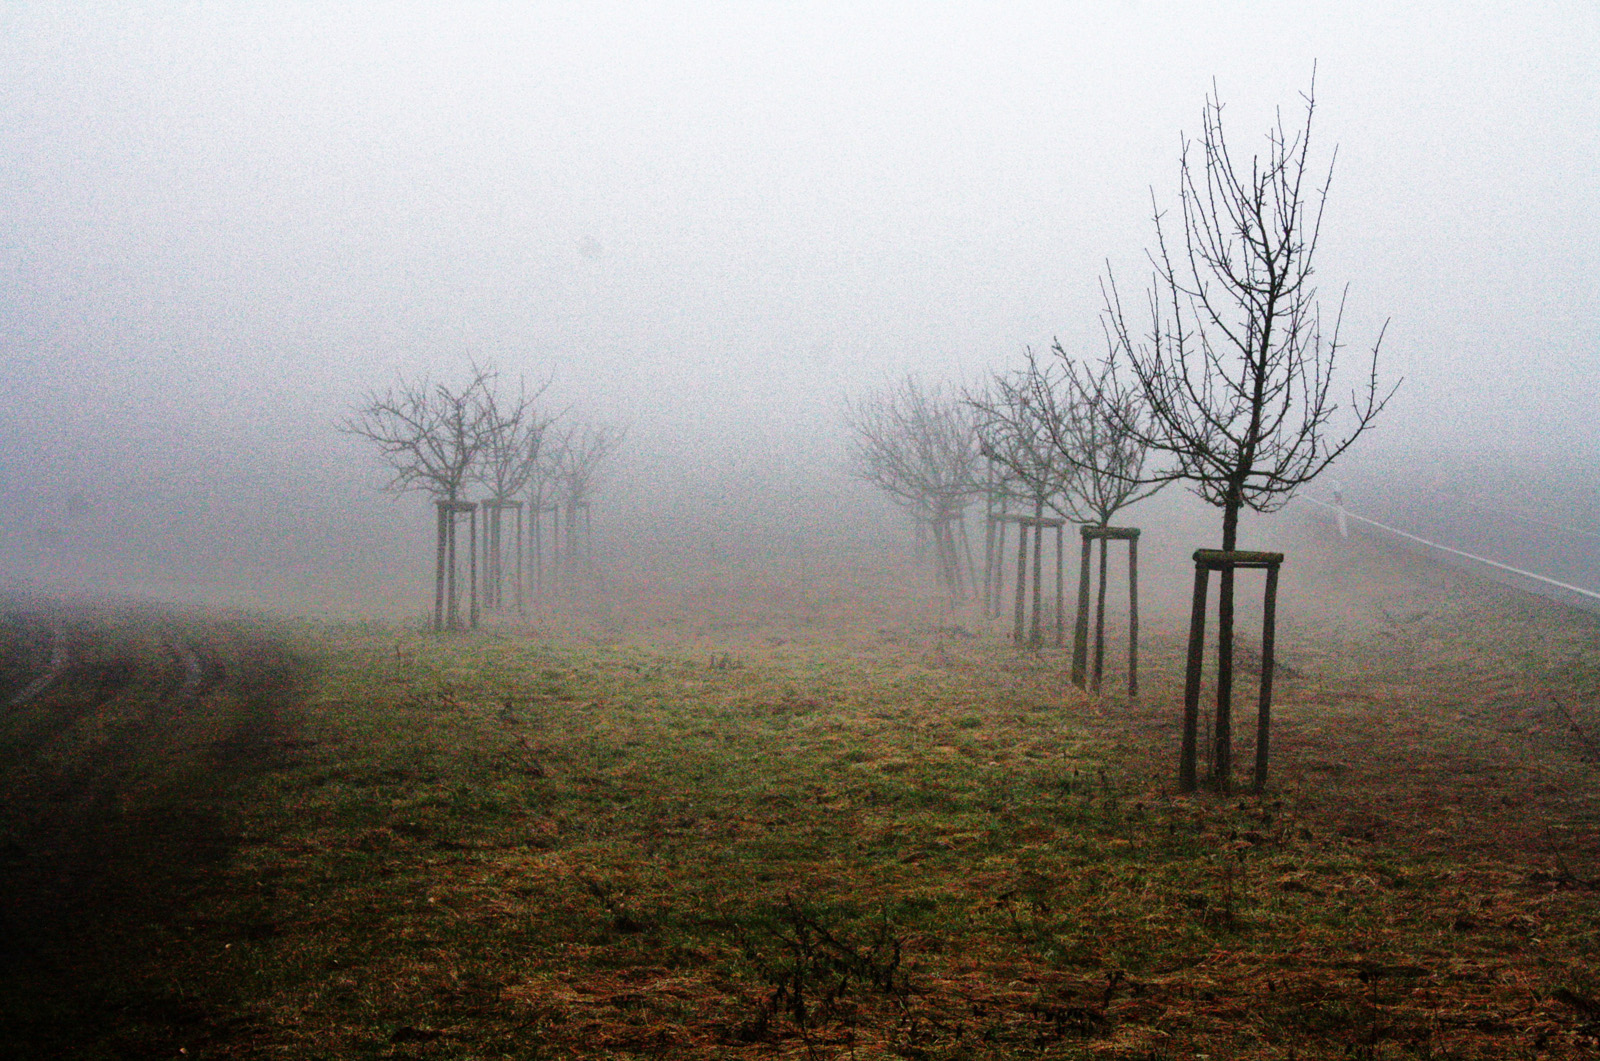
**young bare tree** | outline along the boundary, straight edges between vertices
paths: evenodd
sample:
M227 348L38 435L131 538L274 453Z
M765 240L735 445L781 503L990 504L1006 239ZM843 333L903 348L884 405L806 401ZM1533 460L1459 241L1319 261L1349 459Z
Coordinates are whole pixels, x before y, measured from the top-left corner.
M1071 363L1058 343L1054 347L1059 363L1041 362L1029 348L1025 369L995 376L986 394L968 398L979 415L979 432L985 454L1007 471L1007 478L1026 485L1032 491L1035 527L1034 588L1037 597L1042 569L1039 556L1046 505L1067 520L1104 530L1118 511L1160 489L1164 482L1140 483L1147 447L1124 426L1144 420L1137 395L1112 381L1108 368L1092 374ZM1086 536L1079 591L1080 605L1074 640L1074 682L1082 684L1086 639L1089 543ZM1098 685L1103 663L1108 535L1101 534L1095 649L1095 689ZM1135 539L1137 530L1117 529L1116 536ZM1132 584L1135 542L1130 544L1130 588ZM1038 642L1038 609L1036 604L1034 641ZM1136 630L1136 612L1130 612L1130 630ZM1130 688L1137 687L1130 663Z
M1028 378L1038 404L1049 412L1043 419L1056 450L1077 467L1070 490L1073 517L1098 528L1109 526L1117 512L1159 491L1169 481L1161 477L1147 478L1145 472L1151 446L1147 442L1150 416L1141 394L1130 382L1116 378L1113 363L1102 363L1096 370L1074 363L1058 341L1052 345L1055 364L1041 364L1029 353Z
M461 496L488 441L489 404L487 399L495 377L494 370L473 364L467 381L461 386L403 379L382 391L369 391L350 415L339 426L342 431L373 441L394 475L384 488L396 492L419 490L431 495L437 506L434 629L458 625L458 596L456 590L456 514L469 505Z
M539 474L545 438L554 418L538 404L548 386L548 379L531 390L519 379L516 394L506 397L493 387L485 388L483 399L485 405L484 440L477 478L490 494L483 504L485 515L484 597L486 607L493 611L501 607L505 547L502 530L503 513L513 509L520 524L522 502L519 496ZM515 537L517 608L522 611L522 544L520 531Z
M564 517L565 527L556 529L557 547L567 575L594 575L591 503L592 495L601 482L604 465L615 453L625 439L627 429L588 423L580 423L568 427L555 442L551 452L551 484L554 488L553 503L557 506L558 519Z
M967 393L965 400L974 413L980 452L1003 471L998 484L1012 497L1032 503L1035 517L1043 516L1046 509L1072 519L1071 492L1078 465L1065 459L1053 443L1051 421L1061 414L1053 393L1046 393L1042 402L1031 374L1033 355L1028 351L1029 370L994 374L983 391Z
M984 454L1004 467L1013 479L1024 484L1042 509L1047 506L1076 523L1105 527L1119 511L1165 486L1165 478L1146 479L1144 469L1149 447L1138 427L1150 426L1138 392L1115 378L1109 365L1093 373L1073 363L1058 342L1053 347L1058 363L1042 362L1030 348L1026 353L1027 363L1023 370L995 376L987 394L968 397L978 415L978 429Z
M394 474L384 489L395 492L421 490L437 498L456 502L472 478L473 468L486 443L487 398L496 374L493 370L473 364L467 381L461 387L402 379L382 391L368 391L353 412L338 425L344 432L372 440L379 448L381 457Z
M1177 226L1155 207L1156 248L1148 254L1153 267L1143 332L1131 322L1109 269L1103 286L1113 380L1128 381L1148 409L1148 423L1120 416L1122 427L1168 461L1157 474L1131 476L1142 481L1185 480L1200 497L1223 510L1221 549L1236 551L1241 510L1269 512L1282 508L1298 487L1319 475L1371 425L1394 390L1380 388L1376 366L1384 330L1374 340L1363 377L1343 410L1333 394L1337 357L1346 345L1341 333L1344 293L1329 322L1323 316L1312 270L1332 174L1332 160L1320 180L1311 163L1311 138L1315 99L1313 87L1304 94L1305 122L1291 133L1280 115L1262 153L1241 166L1228 147L1216 89L1204 102L1199 143L1183 139L1180 153ZM1230 767L1227 695L1231 683L1234 591L1232 566L1222 566L1219 597L1217 777L1225 788Z
M1076 469L1054 449L1044 419L1049 412L1038 405L1025 372L994 374L983 391L966 393L965 403L974 412L980 451L990 464L986 482L988 524L985 529L986 615L998 616L1003 593L1007 528L1017 526L1018 553L1013 604L1013 640L1023 644L1028 608L1026 588L1032 578L1032 620L1026 642L1037 648L1044 643L1044 541L1052 531L1056 540L1056 582L1055 603L1057 642L1062 637L1064 620L1063 543L1069 509L1070 483ZM1027 554L1030 535L1032 539L1032 571L1029 575ZM1010 511L1013 502L1019 503L1023 511L1014 514Z
M863 399L846 402L844 416L851 437L850 458L853 475L883 490L933 535L940 580L954 600L966 599L970 558L965 556L964 510L982 491L979 475L979 446L972 409L937 385L929 387L910 374L889 387Z

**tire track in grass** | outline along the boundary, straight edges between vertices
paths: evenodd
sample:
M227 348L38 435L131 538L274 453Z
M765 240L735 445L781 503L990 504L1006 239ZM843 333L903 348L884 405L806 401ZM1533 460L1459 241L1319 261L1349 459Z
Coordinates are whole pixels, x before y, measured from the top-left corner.
M181 682L173 698L175 708L186 701L192 700L205 690L207 683L207 668L204 662L187 640L174 636L169 636L166 640L166 648L183 671Z
M295 696L295 667L273 633L191 616L129 608L69 614L74 660L47 696L34 692L30 719L6 749L14 768L0 782L6 813L0 842L0 1056L172 1056L205 1040L226 1015L225 994L197 1002L163 978L160 970L200 938L220 950L243 930L194 918L211 873L239 843L232 796L281 761L285 706ZM115 684L96 681L97 669L111 664L127 673Z
M6 707L13 709L23 706L44 692L59 680L70 664L71 656L66 624L59 616L51 620L51 655L45 670L9 699Z

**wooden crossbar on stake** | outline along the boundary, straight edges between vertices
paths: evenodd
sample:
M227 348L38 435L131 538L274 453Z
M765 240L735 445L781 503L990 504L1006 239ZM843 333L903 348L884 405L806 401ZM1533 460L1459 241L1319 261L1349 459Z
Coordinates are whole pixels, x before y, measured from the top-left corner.
M1138 696L1138 543L1141 533L1140 528L1081 525L1079 529L1082 543L1071 680L1079 688L1085 688L1087 666L1091 552L1094 541L1100 542L1099 576L1096 611L1095 654L1091 691L1099 692L1102 682L1104 659L1107 580L1107 542L1115 540L1128 541L1129 599L1129 661L1128 694L1130 698Z
M1185 712L1179 775L1179 790L1192 793L1198 785L1196 764L1200 689L1203 661L1205 613L1210 571L1230 572L1239 569L1265 569L1264 603L1254 788L1259 793L1264 787L1267 775L1271 700L1274 667L1276 598L1279 570L1284 558L1283 553L1200 549L1193 554L1196 569L1188 651L1184 708ZM1220 646L1215 737L1215 776L1223 792L1229 788L1231 769L1231 643Z

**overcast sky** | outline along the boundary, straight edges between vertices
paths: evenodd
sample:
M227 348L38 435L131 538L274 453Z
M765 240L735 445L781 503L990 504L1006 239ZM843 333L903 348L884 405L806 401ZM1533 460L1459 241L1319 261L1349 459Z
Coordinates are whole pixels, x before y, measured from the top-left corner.
M1338 156L1318 270L1327 299L1349 283L1348 336L1358 348L1390 317L1381 372L1407 381L1381 429L1387 439L1591 447L1600 389L1600 7L1575 3L599 4L5 4L0 10L0 474L9 491L34 482L232 490L298 465L358 492L381 480L361 449L330 426L362 390L403 374L451 377L475 354L514 374L553 375L555 393L634 427L634 459L690 451L827 454L840 396L906 370L970 380L1058 337L1072 349L1098 349L1098 279L1107 261L1132 278L1152 237L1150 196L1173 203L1180 132L1193 132L1215 78L1233 143L1254 151L1279 105L1294 123L1316 63L1318 157Z

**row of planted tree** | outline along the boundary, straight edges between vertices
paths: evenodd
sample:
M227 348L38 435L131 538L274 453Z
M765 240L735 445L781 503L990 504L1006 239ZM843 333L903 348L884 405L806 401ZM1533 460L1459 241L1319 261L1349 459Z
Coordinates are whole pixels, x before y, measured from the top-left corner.
M1372 424L1394 390L1380 385L1377 368L1381 328L1342 408L1334 392L1344 301L1325 319L1312 271L1332 172L1313 170L1310 157L1314 91L1306 92L1303 124L1290 130L1279 120L1248 164L1237 163L1223 135L1221 102L1207 98L1198 141L1182 140L1175 220L1154 206L1155 246L1147 252L1152 271L1140 312L1127 310L1109 266L1101 282L1104 347L1089 358L1074 356L1057 341L1043 358L1028 350L1024 365L966 389L925 383L913 376L847 405L854 472L907 510L933 548L939 578L952 599L966 600L980 592L966 532L966 510L981 497L985 506L984 610L996 617L1001 602L1008 527L1017 527L1013 638L1037 646L1044 641L1042 578L1045 536L1054 532L1056 559L1055 640L1064 638L1063 535L1067 524L1079 524L1082 544L1071 677L1081 687L1086 682L1091 548L1098 542L1099 562L1092 687L1098 691L1103 668L1108 543L1129 541L1130 694L1137 694L1137 528L1111 526L1119 511L1175 481L1222 511L1221 548L1196 550L1179 775L1180 787L1192 791L1204 780L1225 792L1231 784L1235 575L1240 569L1262 569L1267 576L1253 786L1264 787L1268 768L1277 580L1283 554L1239 549L1241 511L1274 512L1339 457ZM1216 696L1209 778L1201 779L1197 765L1204 638L1211 572L1218 573Z
M986 615L998 617L1007 573L1010 528L1016 528L1012 631L1015 641L1039 647L1047 637L1043 580L1045 539L1053 535L1056 574L1054 640L1065 641L1064 531L1077 524L1081 543L1071 679L1099 691L1103 673L1109 545L1127 541L1130 597L1130 694L1137 694L1137 528L1112 525L1119 512L1172 482L1181 482L1223 513L1220 548L1196 550L1179 779L1186 791L1198 787L1199 707L1210 574L1218 572L1216 701L1208 782L1225 792L1231 784L1235 576L1241 568L1266 571L1254 786L1259 790L1267 779L1276 587L1282 554L1239 549L1241 511L1273 512L1338 458L1370 426L1392 393L1377 377L1381 329L1343 407L1334 395L1344 303L1325 318L1312 272L1332 171L1314 171L1310 159L1314 92L1306 92L1303 124L1289 130L1280 119L1247 164L1237 163L1224 138L1219 100L1206 99L1198 141L1182 140L1174 221L1156 205L1150 279L1140 311L1128 311L1109 268L1101 281L1104 349L1085 359L1054 343L1049 352L966 390L924 383L914 376L845 406L854 472L905 508L934 554L939 579L953 600L981 599ZM549 570L568 578L590 565L588 502L600 468L622 434L545 413L542 388L505 395L494 372L478 369L465 388L406 383L368 396L344 428L376 443L395 475L392 488L427 490L438 506L434 628L460 627L457 526L469 525L470 625L479 607L503 608L506 513L511 512L516 603L542 589ZM966 512L981 497L985 507L985 559L980 581L966 530ZM1099 544L1092 669L1089 658L1091 556ZM479 541L486 584L477 593ZM464 496L472 485L488 495L475 503ZM532 573L521 566L526 539Z
M393 475L388 490L426 492L434 501L436 517L433 626L436 631L478 626L480 609L494 613L507 608L506 585L511 585L511 604L520 615L528 600L563 591L594 573L591 500L604 466L622 440L622 430L579 420L567 412L552 412L545 400L546 384L530 389L521 381L509 392L494 369L474 365L465 385L403 379L387 389L368 393L341 428L376 444ZM462 525L467 529L466 557L460 545ZM467 497L475 488L484 494L478 501Z

